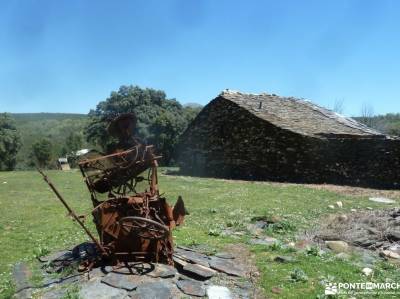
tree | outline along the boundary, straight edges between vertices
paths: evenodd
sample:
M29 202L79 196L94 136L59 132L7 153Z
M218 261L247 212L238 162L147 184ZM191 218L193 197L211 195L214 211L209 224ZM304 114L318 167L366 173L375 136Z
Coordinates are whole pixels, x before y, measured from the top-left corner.
M174 99L167 99L166 95L164 91L147 88L143 89L137 86L121 86L118 91L111 92L110 97L105 100L98 103L95 110L91 110L89 114L90 118L90 122L85 131L87 141L100 146L106 151L115 141L109 135L106 130L107 125L111 119L121 113L134 112L137 117L137 126L135 134L141 139L156 143L156 151L164 156L162 163L168 165L172 160L172 156L173 148L177 141L179 136L195 116L197 110L190 108L184 108L179 102Z
M20 137L18 133L13 120L4 112L0 117L0 170L14 170L16 163L16 157L19 150L21 146Z
M344 110L344 100L342 99L336 99L334 103L333 110L335 112L339 114L343 114Z
M67 137L65 141L65 143L61 150L61 155L64 156L70 153L75 152L80 149L81 149L83 144L82 135L78 133L74 132L71 132Z
M372 106L366 103L365 102L362 106L361 111L361 116L360 121L369 127L374 128L375 123L374 120L374 110Z
M48 139L44 138L43 138L33 143L32 147L32 151L31 155L40 168L44 168L49 166L52 156L52 144Z

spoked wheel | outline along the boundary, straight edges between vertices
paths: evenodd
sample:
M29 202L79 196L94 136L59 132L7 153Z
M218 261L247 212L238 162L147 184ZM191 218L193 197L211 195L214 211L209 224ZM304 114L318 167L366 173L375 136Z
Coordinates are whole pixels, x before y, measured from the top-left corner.
M133 233L145 239L161 239L166 238L169 232L169 228L166 226L156 221L146 218L134 216L128 216L122 218L118 221L124 231L128 233Z

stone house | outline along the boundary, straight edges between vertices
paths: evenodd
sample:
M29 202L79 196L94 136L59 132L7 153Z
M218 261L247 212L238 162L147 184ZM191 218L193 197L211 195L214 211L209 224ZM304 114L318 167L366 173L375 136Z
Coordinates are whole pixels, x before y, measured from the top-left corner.
M305 100L281 97L273 94L248 94L230 91L224 91L207 105L203 109L181 136L177 149L177 157L182 173L192 175L239 179L283 181L309 183L328 183L371 186L390 188L400 188L400 139L383 134L362 124Z

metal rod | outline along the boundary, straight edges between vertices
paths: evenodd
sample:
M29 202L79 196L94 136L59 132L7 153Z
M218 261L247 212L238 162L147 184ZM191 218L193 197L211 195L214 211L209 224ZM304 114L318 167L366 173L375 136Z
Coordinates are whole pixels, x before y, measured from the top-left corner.
M43 176L43 178L47 183L53 191L64 206L72 216L83 229L86 233L92 240L103 254L107 254L105 249L86 227L83 223L71 208L70 208L61 195L49 179L46 174L42 173L44 172L38 168L37 167L38 172Z

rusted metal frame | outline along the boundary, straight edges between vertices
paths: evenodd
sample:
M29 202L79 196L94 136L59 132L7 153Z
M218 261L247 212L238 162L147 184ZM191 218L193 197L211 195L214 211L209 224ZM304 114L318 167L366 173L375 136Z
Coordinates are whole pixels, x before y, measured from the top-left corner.
M37 167L38 172L43 176L43 178L47 183L56 195L57 197L68 211L69 213L75 220L83 229L96 245L100 251L103 255L107 255L107 253L103 246L100 243L92 234L86 227L80 219L76 214L69 206L63 198L56 188L49 179L46 174L45 174L38 168Z

